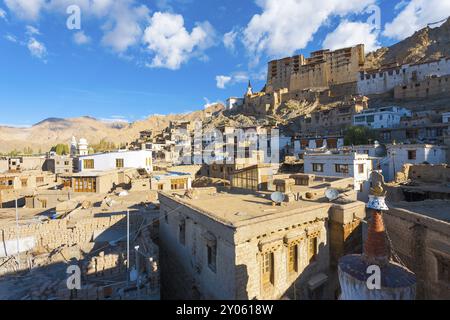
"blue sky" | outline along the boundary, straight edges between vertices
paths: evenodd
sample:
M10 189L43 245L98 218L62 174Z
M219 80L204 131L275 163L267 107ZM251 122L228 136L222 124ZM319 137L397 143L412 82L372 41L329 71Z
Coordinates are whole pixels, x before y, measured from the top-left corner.
M263 88L267 61L296 53L308 55L311 51L327 47L336 48L363 42L369 50L392 44L432 22L440 20L450 15L450 1L432 0L391 1L387 0L282 0L141 0L0 0L0 124L19 125L30 125L48 117L74 117L88 115L107 121L111 119L138 120L153 114L181 113L203 108L206 104L224 100L230 96L240 96L245 92L247 80L251 80L256 90ZM77 5L81 13L81 29L68 30L66 23L70 15L65 11L69 5Z

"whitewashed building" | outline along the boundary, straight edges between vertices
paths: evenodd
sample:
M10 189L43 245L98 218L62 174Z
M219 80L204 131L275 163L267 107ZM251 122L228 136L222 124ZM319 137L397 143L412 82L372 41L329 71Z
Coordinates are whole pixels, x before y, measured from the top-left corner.
M369 109L365 110L359 114L353 116L353 124L356 126L362 126L369 127L374 129L391 128L399 125L402 117L411 117L412 113L408 109L395 106L390 106L374 109Z
M81 156L78 159L79 162L78 167L81 172L90 171L103 171L117 169L127 168L144 169L151 173L152 169L152 151L148 150L142 150L132 151L124 150L126 151L121 151Z
M387 145L387 153L389 168L389 172L383 172L386 181L390 181L394 180L396 173L402 170L402 166L405 164L421 164L425 163L432 164L442 164L446 163L446 157L447 147L427 144L399 144L395 145Z
M333 153L329 151L322 153L312 153L306 152L304 155L304 173L309 174L313 174L319 176L346 177L354 177L354 187L358 192L358 199L363 200L367 199L370 188L370 181L369 183L370 174L373 168L372 158L367 154L360 154L353 152L348 153L340 152Z
M334 137L320 137L298 138L294 138L294 153L296 156L303 153L309 149L321 149L319 148L328 149L338 149L344 147L344 137L332 136Z
M438 60L429 61L424 63L408 64L375 70L371 71L361 72L357 84L357 88L358 94L365 95L378 94L382 94L394 89L395 86L406 85L411 82L422 81L429 77L436 76L442 76L450 74L450 58L446 57Z

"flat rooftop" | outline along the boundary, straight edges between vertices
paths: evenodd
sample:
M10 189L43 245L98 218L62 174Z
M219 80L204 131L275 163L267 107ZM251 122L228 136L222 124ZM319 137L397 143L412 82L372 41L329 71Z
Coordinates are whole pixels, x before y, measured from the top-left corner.
M284 203L280 206L273 206L270 197L271 193L267 192L255 193L232 191L213 193L203 193L197 196L196 193L193 199L181 196L185 193L161 192L162 194L190 207L220 222L235 226L249 224L280 217L294 213L308 212L315 209L323 208L322 212L324 217L328 215L328 209L332 204L324 197L318 199L313 201L303 200L288 203Z
M438 220L450 223L450 200L436 200L428 200L416 202L406 202L406 201L390 203L388 204L390 208L397 209L403 209L408 211L414 213L422 215Z
M146 191L128 191L125 196L119 196L118 192L111 194L94 194L87 196L79 196L73 195L72 200L81 202L77 207L80 209L69 214L68 218L74 221L78 221L88 218L102 217L120 214L125 214L129 209L131 214L136 211L144 210L150 214L157 213L156 207L150 204L150 194ZM33 209L18 207L19 225L34 224L40 223L45 217L49 218L56 213L56 208ZM7 226L15 226L16 220L16 212L15 208L0 208L0 229ZM102 202L105 197L112 199L112 207L102 206ZM85 209L81 209L80 206L82 201L91 201L92 207Z

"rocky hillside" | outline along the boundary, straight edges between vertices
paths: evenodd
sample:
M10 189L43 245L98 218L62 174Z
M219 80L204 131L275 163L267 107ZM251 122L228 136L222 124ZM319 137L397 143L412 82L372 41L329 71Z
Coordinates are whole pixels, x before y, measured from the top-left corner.
M427 27L416 32L410 37L405 39L402 41L387 48L385 47L378 50L367 55L366 67L371 68L378 68L384 64L397 63L401 64L408 63L412 63L429 60L437 59L443 56L450 56L450 17L445 23L438 27Z

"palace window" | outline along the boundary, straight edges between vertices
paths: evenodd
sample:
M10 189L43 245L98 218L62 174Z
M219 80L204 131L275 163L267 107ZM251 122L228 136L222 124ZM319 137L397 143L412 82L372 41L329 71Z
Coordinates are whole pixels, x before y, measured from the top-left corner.
M124 168L124 159L118 159L120 158L116 159L116 168Z
M408 150L408 160L416 160L416 150Z
M268 252L263 254L262 259L262 283L264 288L271 287L274 283L274 255L272 252Z
M94 159L87 159L83 160L83 168L86 169L94 169Z
M340 173L347 174L349 173L349 166L346 164L335 164L335 169L336 173Z
M437 257L438 275L438 279L445 282L450 283L450 260L444 258L444 257L439 256Z
M217 253L217 247L216 243L208 243L207 246L207 255L208 267L214 272L216 272L216 264L217 256L216 251Z
M312 164L313 168L313 172L323 172L324 170L324 164L318 163L314 163Z
M363 174L364 172L364 164L358 164L358 172L359 174Z
M308 261L311 263L317 260L317 237L313 237L308 239Z
M290 273L294 273L298 272L298 245L292 245L288 247L288 272Z

